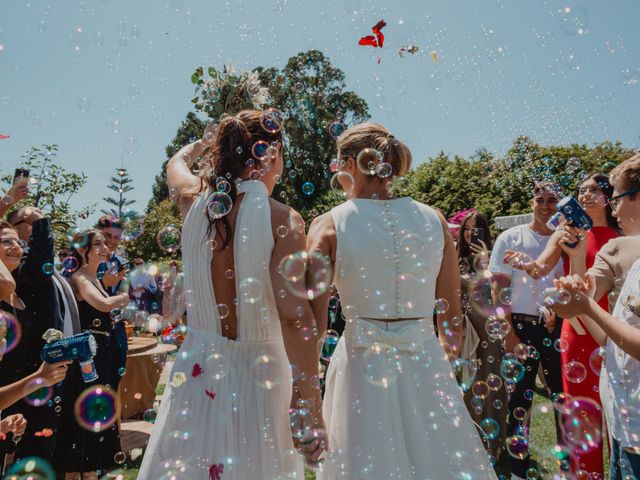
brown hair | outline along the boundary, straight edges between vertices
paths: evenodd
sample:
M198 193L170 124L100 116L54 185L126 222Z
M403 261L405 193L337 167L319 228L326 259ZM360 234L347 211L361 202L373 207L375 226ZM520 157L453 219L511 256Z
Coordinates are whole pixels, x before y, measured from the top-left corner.
M466 215L460 224L460 232L458 240L457 248L459 260L471 256L471 251L470 246L466 241L464 237L464 230L467 223L474 217L476 221L476 228L483 228L483 233L480 239L486 244L488 250L491 251L493 246L489 223L483 214L475 211L473 211ZM470 268L474 268L472 264Z
M404 176L409 171L412 161L412 154L406 145L402 142L396 139L386 128L379 124L371 122L365 122L353 126L347 129L337 140L337 144L341 161L353 157L355 160L361 152L366 149L374 149L380 151L384 156L383 161L392 165L392 175L397 176Z
M606 174L594 172L585 174L578 185L578 189L586 182L590 180L595 181L603 193L607 200L613 195L613 188L610 183L609 178ZM605 204L607 225L620 233L617 221L613 216L611 207L608 202Z
M95 228L99 229L110 228L122 229L123 227L122 221L119 217L112 215L102 215L98 220L96 224Z
M213 145L203 155L204 159L200 175L201 179L201 191L207 186L216 191L216 182L218 178L223 177L228 181L230 188L227 193L234 203L238 195L235 180L239 179L247 166L252 166L257 170L269 168L269 164L266 158L260 159L253 156L253 146L261 140L270 144L274 142L282 142L282 129L267 129L274 124L270 121L273 113L254 110L244 110L233 116L227 116L222 119L216 130ZM209 236L214 227L223 239L222 249L227 246L231 237L231 227L227 218L224 216L218 219L209 218ZM224 234L219 230L221 223L224 229Z
M97 235L104 236L100 230L94 229L87 229L79 232L73 235L71 246L72 251L70 256L76 259L78 263L78 269L88 262L88 256L93 240ZM86 251L82 255L79 251L86 247Z
M609 180L612 182L620 181L624 187L625 190L632 190L640 188L640 153L636 153L636 154L616 166L609 174Z
M17 233L17 231L15 227L10 223L7 221L0 221L0 230L7 229L8 229L12 230Z

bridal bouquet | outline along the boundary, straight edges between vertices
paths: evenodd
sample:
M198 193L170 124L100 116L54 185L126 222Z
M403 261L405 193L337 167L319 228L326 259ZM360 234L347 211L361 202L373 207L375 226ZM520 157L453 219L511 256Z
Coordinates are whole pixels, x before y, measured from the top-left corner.
M199 66L191 76L192 83L196 85L195 92L196 96L191 100L197 111L206 113L210 118L218 119L223 113L234 115L244 109L261 109L269 100L268 88L261 86L257 71L245 72L237 72L234 66L224 67L222 73L212 67L207 68L208 77L205 78L204 68Z

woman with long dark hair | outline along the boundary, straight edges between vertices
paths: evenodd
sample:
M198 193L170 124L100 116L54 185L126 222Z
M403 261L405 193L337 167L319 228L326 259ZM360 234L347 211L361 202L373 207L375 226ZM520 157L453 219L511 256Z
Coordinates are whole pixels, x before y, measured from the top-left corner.
M599 373L591 367L592 355L599 357L599 346L579 319L562 322L560 350L563 373L562 378L564 392L574 396L588 397L601 404L599 392ZM578 201L593 221L593 227L585 233L587 242L581 241L578 246L586 248L586 268L591 268L597 254L606 243L619 235L617 222L612 213L608 200L613 192L608 176L600 173L590 173L583 178L578 187ZM571 262L565 252L570 248L562 242L563 230L559 229L551 237L545 249L539 258L535 260L515 261L513 267L525 270L534 278L542 277L563 257L565 274L569 274ZM572 471L584 470L592 474L604 475L602 445L587 452L576 451L572 457ZM518 260L518 252L507 251L504 261ZM600 307L609 311L609 299L605 296L599 300Z
M215 130L210 125L202 139L181 149L167 164L169 188L183 217L182 244L185 289L190 292L188 311L189 325L181 351L174 365L172 383L167 386L138 478L164 478L178 461L184 468L182 475L195 479L242 480L264 478L303 478L302 459L294 449L294 440L310 462L317 460L323 449L321 399L317 373L317 328L308 300L292 294L301 285L287 283L280 265L290 260L299 266L296 255L305 253L305 238L302 218L293 209L272 199L271 194L283 171L282 136L282 119L279 112L244 111L234 116L225 116ZM189 167L202 155L200 177L193 175ZM294 391L297 404L290 421L288 413Z
M490 316L496 312L492 301L490 283L484 275L489 262L490 251L493 244L489 224L485 216L473 210L464 217L460 225L460 234L457 245L458 257L461 274L462 307L464 327L464 337L461 349L461 357L465 362L470 361L472 366L461 368L459 380L465 393L464 397L465 403L475 423L483 428L485 435L485 445L497 461L501 454L506 436L507 405L508 395L501 379L500 362L504 352L501 339L489 335L485 326Z
M98 378L91 383L84 383L76 365L70 370L69 379L70 385L66 386L65 395L75 400L84 390L96 385L106 385L116 392L125 367L115 334L115 321L117 317L112 318L111 312L128 304L128 294L124 293L110 297L98 279L98 269L101 263L108 261L110 255L104 235L99 230L87 230L74 235L72 256L77 260L79 267L72 275L70 282L77 299L81 328L91 333L97 345L97 350L93 361ZM117 453L121 451L120 434L117 422L103 431L88 431L79 424L74 412L74 402L65 402L60 426L55 465L57 471L65 472L66 479L97 479L106 471L117 466Z

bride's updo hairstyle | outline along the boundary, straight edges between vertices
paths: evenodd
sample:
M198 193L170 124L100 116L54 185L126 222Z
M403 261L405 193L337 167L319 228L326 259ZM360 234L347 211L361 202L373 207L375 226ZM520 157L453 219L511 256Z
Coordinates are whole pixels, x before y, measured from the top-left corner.
M212 146L205 152L200 175L203 189L207 188L216 193L207 207L209 222L208 236L215 229L223 239L222 249L227 246L231 237L231 225L226 217L237 197L236 181L241 178L248 167L251 171L250 179L257 180L272 168L277 152L277 142L282 142L282 122L279 112L271 111L243 110L233 116L224 116L216 129Z
M340 157L340 163L345 162L351 157L355 160L359 169L367 175L383 178L394 176L405 176L411 167L412 161L412 154L406 145L394 137L386 128L379 124L371 122L366 122L349 127L337 140L337 144Z

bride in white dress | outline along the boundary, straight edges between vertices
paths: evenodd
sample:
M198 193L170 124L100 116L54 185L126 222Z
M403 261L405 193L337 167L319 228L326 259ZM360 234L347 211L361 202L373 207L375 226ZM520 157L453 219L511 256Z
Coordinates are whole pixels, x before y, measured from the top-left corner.
M215 480L304 479L302 457L294 447L288 411L293 394L307 410L307 427L322 429L321 398L317 383L317 335L300 335L301 328L313 333L315 322L309 302L280 292L289 292L278 270L281 258L305 249L304 227L300 214L269 197L282 171L281 132L258 111L244 111L223 120L215 132L208 129L203 139L183 148L167 163L167 175L170 192L183 216L182 249L188 317L188 332L176 360L139 473L139 479L181 478ZM295 445L313 462L322 451L322 432L312 442ZM200 177L192 175L190 166L204 153ZM292 383L292 370L298 373Z
M328 435L329 451L319 479L324 480L403 480L492 479L496 477L476 429L465 407L462 395L445 352L452 358L456 356L460 326L453 318L460 317L460 280L454 243L445 221L440 213L410 198L391 198L388 188L390 175L404 175L410 167L411 155L407 147L378 124L366 123L349 128L338 140L338 180L351 199L312 221L307 242L309 251L318 250L331 259L335 267L334 283L338 291L347 324L327 371L323 411ZM319 323L326 326L328 297L327 293L312 303ZM434 304L438 312L439 343L433 328Z

